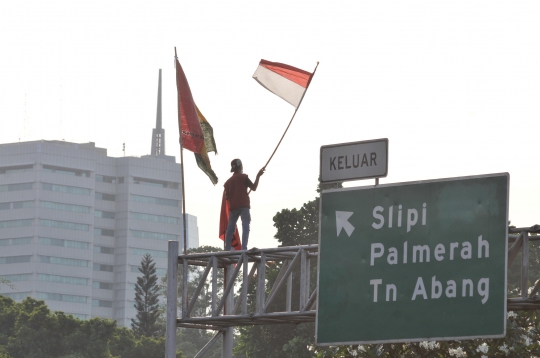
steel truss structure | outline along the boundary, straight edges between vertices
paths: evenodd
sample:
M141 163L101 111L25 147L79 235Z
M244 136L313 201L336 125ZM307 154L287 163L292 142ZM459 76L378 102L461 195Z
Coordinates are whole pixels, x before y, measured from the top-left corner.
M176 341L176 328L180 327L213 330L217 332L210 342L197 354L196 358L200 357L223 335L223 358L232 358L232 348L233 328L237 326L314 322L316 313L317 283L310 280L311 265L317 264L318 245L310 245L241 251L191 254L178 256L178 242L170 241L169 248L168 282L167 313L167 358L175 357ZM527 228L509 227L508 239L510 248L508 254L508 268L522 251L521 280L521 297L507 298L507 311L531 310L540 309L540 278L529 293L529 243L540 239L540 224ZM204 317L192 316L193 310L205 285L211 286L211 315ZM189 266L205 267L194 292L188 292ZM178 281L178 265L182 265L182 304L180 317L177 317L176 296ZM266 276L268 267L281 267L273 285L269 288ZM255 291L255 309L248 313L248 288L253 283ZM219 271L225 279L224 289L217 292ZM299 291L298 304L293 311L293 288ZM298 270L300 279L293 281L293 270ZM276 304L278 299L286 300L280 305ZM285 308L276 312L276 307Z

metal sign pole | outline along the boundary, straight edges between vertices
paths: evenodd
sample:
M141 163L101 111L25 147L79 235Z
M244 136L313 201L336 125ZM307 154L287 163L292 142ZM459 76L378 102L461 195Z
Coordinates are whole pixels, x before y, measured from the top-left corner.
M166 358L176 358L176 334L177 312L177 285L178 279L177 275L179 241L168 241L168 255L167 278L167 307L166 330Z

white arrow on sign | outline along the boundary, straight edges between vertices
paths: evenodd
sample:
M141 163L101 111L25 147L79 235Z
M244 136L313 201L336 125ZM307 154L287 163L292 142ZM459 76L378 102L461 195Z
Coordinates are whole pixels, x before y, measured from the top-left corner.
M355 228L348 222L348 220L353 214L353 212L337 211L336 212L336 221L337 235L338 237L342 229L344 229L349 237L350 237Z

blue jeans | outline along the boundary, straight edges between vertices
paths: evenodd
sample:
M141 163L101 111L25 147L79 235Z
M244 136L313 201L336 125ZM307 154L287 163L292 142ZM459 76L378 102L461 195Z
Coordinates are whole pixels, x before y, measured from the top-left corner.
M241 217L242 223L242 250L246 250L248 242L250 227L250 223L251 219L250 214L250 208L240 208L234 210L230 212L230 215L228 225L226 232L225 251L230 251L231 249L232 239L236 226L239 217Z

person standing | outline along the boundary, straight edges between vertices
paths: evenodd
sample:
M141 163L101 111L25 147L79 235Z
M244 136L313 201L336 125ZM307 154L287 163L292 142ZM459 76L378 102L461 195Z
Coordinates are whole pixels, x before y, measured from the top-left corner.
M260 177L264 174L265 168L263 168L258 172L254 183L249 179L248 175L243 173L243 166L240 159L234 159L231 163L231 171L234 174L224 183L224 191L225 199L229 202L230 208L230 214L225 237L225 251L230 251L233 234L239 217L242 221L242 250L247 250L251 219L250 212L250 201L248 193L248 188L255 192L258 186Z

